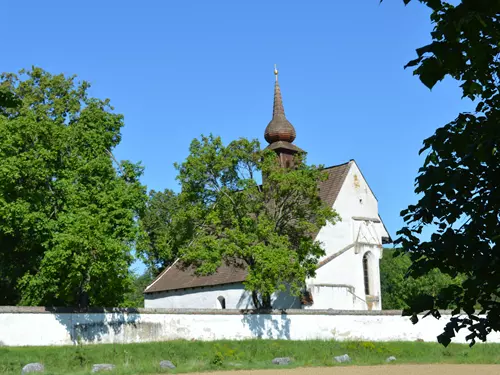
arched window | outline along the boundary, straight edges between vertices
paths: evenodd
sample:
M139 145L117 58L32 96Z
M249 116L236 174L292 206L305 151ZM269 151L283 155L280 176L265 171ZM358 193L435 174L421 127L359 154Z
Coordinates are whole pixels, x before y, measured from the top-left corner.
M370 289L370 283L369 258L369 252L368 252L364 254L363 259L363 269L364 283L365 293L366 295L370 295L371 290Z
M226 309L226 302L224 297L220 296L217 299L219 303L221 309Z

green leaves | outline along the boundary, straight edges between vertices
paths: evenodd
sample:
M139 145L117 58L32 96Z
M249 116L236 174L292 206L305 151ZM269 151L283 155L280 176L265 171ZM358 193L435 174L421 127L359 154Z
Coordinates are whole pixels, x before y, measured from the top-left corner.
M5 292L0 299L1 304L52 305L96 305L107 306L120 304L130 284L128 268L132 261L131 250L137 236L136 216L142 211L145 199L144 187L138 181L143 167L126 161L117 162L111 152L119 143L123 117L113 113L108 101L87 97L88 83L75 83L75 77L54 76L37 67L22 73L21 78L14 75L3 75L0 87L6 84L19 100L18 106L0 111L0 255L5 261L0 264L0 285Z
M443 79L446 73L443 70L442 65L437 58L431 58L433 57L422 60L420 63L420 65L414 72L415 75L418 75L423 84L427 86L430 89L439 81Z
M303 156L297 156L296 169L281 168L274 151L261 151L257 140L238 139L225 146L219 138L211 135L193 140L190 147L190 154L183 163L177 165L182 190L178 196L172 193L153 193L141 225L145 228L147 243L141 250L146 259L150 259L156 269L171 263L179 256L186 264L194 264L200 274L214 273L223 262L241 261L248 270L245 287L254 293L254 301L258 307L269 307L271 293L289 288L293 293L298 294L307 277L314 275L318 258L325 253L312 236L328 221L335 223L337 216L330 207L324 207L318 195L318 183L323 176L319 168L307 165Z
M149 198L146 208L141 215L140 226L140 235L136 250L139 256L145 263L152 274L156 275L162 270L173 262L177 258L179 246L182 246L185 240L192 235L192 226L182 207L179 196L169 189L162 192L150 191Z
M0 86L0 113L2 113L2 108L14 108L20 104L20 101L11 90L7 82L1 85Z
M419 311L424 311L429 306L422 305L423 301L429 305L429 297L424 298L420 296L427 295L436 298L458 286L466 278L459 276L454 278L441 272L436 268L432 269L423 276L416 278L407 275L407 271L412 266L412 261L407 254L401 254L401 249L384 249L384 256L380 263L380 268L381 286L383 306L384 309L408 309L410 315L414 307L418 307ZM447 294L441 296L448 302L454 300L454 295ZM443 299L443 306L446 302Z
M149 271L147 271L141 275L132 274L132 289L125 295L124 302L118 307L137 308L144 308L144 291L149 284L153 281L153 277Z
M403 211L405 227L398 232L399 237L396 241L413 260L409 273L414 278L431 273L437 267L442 273L452 276L467 275L460 283L447 286L421 303L415 299L407 309L413 316L428 309L456 307L455 312L465 311L466 318L454 318L445 328L438 341L447 346L458 330L466 328L472 332L467 338L473 346L476 339L485 340L489 332L500 329L500 308L497 299L499 295L500 283L496 270L500 260L497 241L500 206L500 196L497 187L500 183L500 156L497 151L500 143L500 60L500 31L499 26L500 0L464 0L456 6L436 0L420 0L432 9L431 19L435 26L432 34L432 43L416 50L419 57L406 65L416 67L414 72L427 87L431 88L446 76L458 80L464 97L477 101L476 113L460 113L455 120L437 130L433 136L425 140L421 152L426 151L427 156L416 180L416 193L422 194L418 203ZM423 241L420 235L428 225L434 233L427 240ZM479 318L474 314L477 307L487 315L485 319Z

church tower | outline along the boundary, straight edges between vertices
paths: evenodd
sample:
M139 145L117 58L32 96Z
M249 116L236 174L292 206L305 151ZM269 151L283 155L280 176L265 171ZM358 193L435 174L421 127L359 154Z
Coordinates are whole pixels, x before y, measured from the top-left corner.
M274 150L278 156L281 164L284 167L292 167L294 162L294 156L295 154L303 151L292 143L296 137L296 133L294 127L287 119L285 115L281 92L278 80L278 71L275 66L274 72L276 77L274 91L274 102L272 119L266 127L264 135L265 139L269 144L266 149Z

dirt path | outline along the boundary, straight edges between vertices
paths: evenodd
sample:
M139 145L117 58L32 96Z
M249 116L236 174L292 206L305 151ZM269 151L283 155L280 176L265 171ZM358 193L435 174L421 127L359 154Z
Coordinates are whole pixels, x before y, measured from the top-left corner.
M203 375L211 374L212 375L468 375L476 373L483 375L496 375L500 373L500 365L391 365L389 366L365 366L327 367L284 369L252 370L248 371L231 371L204 373Z

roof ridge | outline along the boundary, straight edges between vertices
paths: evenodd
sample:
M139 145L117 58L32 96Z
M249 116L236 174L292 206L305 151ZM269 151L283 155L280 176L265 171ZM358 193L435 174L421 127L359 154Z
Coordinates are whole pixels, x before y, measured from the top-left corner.
M145 288L144 292L145 292L150 288L158 281L159 281L161 277L165 274L178 262L180 258L178 257L171 265L167 267Z
M146 294L173 290L188 289L218 285L240 283L244 282L247 275L247 267L242 263L237 263L233 258L224 259L221 264L214 273L206 275L200 275L196 274L196 266L193 264L185 264L180 257L175 262L160 274L152 284L145 289L144 293Z
M350 159L349 161L339 164L334 165L327 167L325 167L321 170L326 170L342 166L346 165L352 162L356 162L355 161L354 159Z

